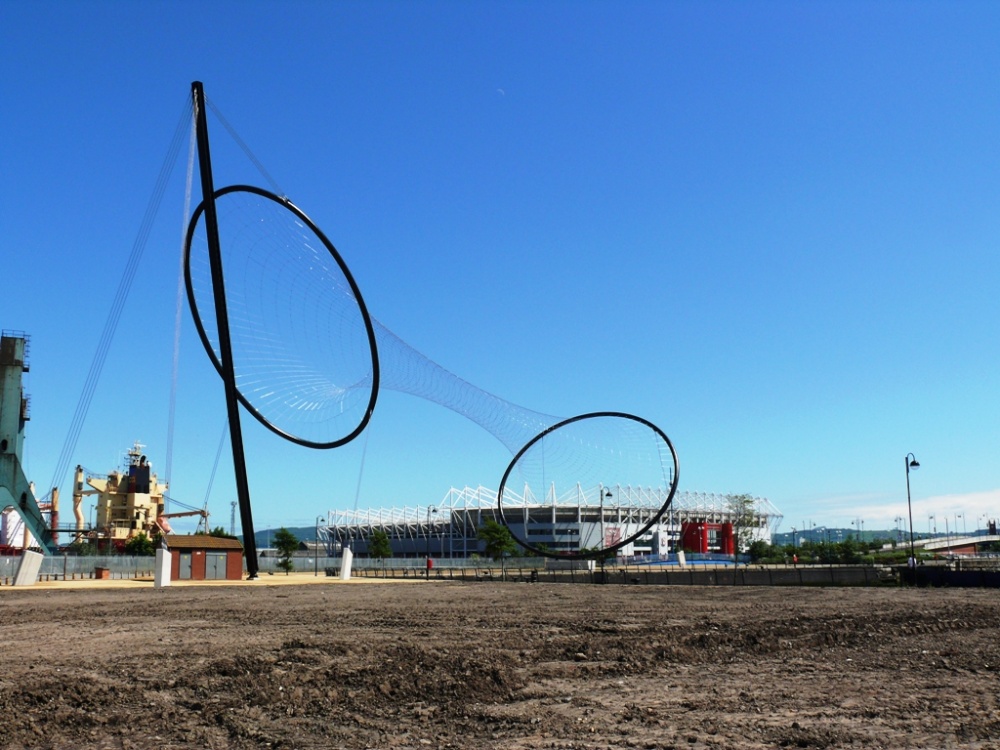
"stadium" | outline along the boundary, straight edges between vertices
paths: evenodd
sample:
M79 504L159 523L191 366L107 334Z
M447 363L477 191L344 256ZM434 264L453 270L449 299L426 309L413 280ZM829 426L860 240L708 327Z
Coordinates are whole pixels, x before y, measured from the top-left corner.
M487 520L501 521L496 490L482 487L452 488L437 505L331 511L316 532L328 555L333 556L346 546L359 556L368 556L368 541L377 530L387 535L394 558L429 557L443 559L461 559L485 554L485 545L478 537L479 530ZM529 491L519 495L507 489L504 494L504 517L512 533L535 547L557 554L571 554L613 545L635 534L655 517L667 498L665 490L600 485L587 489L577 486L562 495L553 487L544 499L534 498ZM620 557L664 557L679 550L696 553L733 554L737 537L743 549L754 540L769 541L783 516L768 499L756 497L741 501L746 496L678 491L666 512L643 534L617 551Z

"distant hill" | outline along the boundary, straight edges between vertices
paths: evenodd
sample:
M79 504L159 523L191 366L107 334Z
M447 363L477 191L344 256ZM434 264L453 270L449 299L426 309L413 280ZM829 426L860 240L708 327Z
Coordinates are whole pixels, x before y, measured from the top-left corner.
M300 541L313 542L316 538L316 528L313 526L305 527L284 527L290 532ZM267 529L265 530L255 530L255 541L258 549L266 549L272 546L270 541L274 534L279 529ZM242 543L243 539L243 534L238 534L237 537Z

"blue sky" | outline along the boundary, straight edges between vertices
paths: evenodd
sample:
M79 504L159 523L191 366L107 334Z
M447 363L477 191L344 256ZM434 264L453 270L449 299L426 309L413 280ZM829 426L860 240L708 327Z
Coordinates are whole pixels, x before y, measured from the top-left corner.
M465 2L8 2L0 3L0 234L4 263L0 326L31 334L27 473L41 486L51 478L105 320L193 80L202 80L209 96L285 192L323 228L350 265L373 315L413 347L473 384L524 407L559 416L606 409L633 412L659 424L678 447L683 490L751 493L769 498L785 515L783 530L807 523L887 527L907 509L903 457L912 450L923 466L912 478L915 528L925 529L928 515L1000 516L1000 314L1000 95L1000 7L993 3ZM387 391L366 436L333 453L296 449L244 419L256 526L310 524L327 509L436 503L451 486L496 486L511 456L491 435L441 407ZM105 473L138 438L157 467L165 465L185 164L174 171L72 462ZM225 413L221 383L211 369L183 309L171 495L196 506L205 500ZM262 180L216 120L211 122L216 185ZM230 461L223 460L210 493L213 522L227 525L234 488Z

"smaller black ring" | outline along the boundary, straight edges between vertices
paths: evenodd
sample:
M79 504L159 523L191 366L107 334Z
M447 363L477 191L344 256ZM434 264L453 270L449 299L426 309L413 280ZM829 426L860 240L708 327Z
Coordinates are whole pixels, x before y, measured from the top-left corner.
M673 445L669 438L661 429L651 422L635 415L621 412L593 412L576 416L559 422L549 427L533 438L520 449L508 466L499 485L498 494L498 510L501 521L510 532L511 528L504 514L503 497L507 481L517 462L533 445L552 432L575 422L598 417L609 417L629 419L647 426L664 440L672 456L674 471L667 498L656 514L634 534L614 545L595 552L579 553L559 553L537 548L516 536L511 530L511 535L520 546L539 556L565 560L597 559L606 557L635 540L658 522L669 507L675 495L679 480L679 460Z

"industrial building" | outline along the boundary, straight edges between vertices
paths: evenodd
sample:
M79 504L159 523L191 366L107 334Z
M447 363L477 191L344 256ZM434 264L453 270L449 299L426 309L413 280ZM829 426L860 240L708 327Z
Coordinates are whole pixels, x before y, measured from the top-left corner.
M466 558L484 553L483 543L477 538L478 530L488 518L500 522L496 491L481 486L477 488L451 489L437 505L330 512L316 531L331 557L346 546L359 556L367 556L367 541L376 530L384 531L389 538L393 557ZM636 533L656 515L666 499L665 491L615 486L584 489L578 486L560 496L553 488L543 501L505 491L504 516L514 535L556 553L575 553L582 550L611 545ZM660 520L633 542L618 550L618 556L663 556L681 549L689 552L733 554L736 537L769 541L782 517L777 508L765 498L752 498L750 514L742 520L743 527L753 529L748 535L734 528L734 495L687 492L679 492Z

